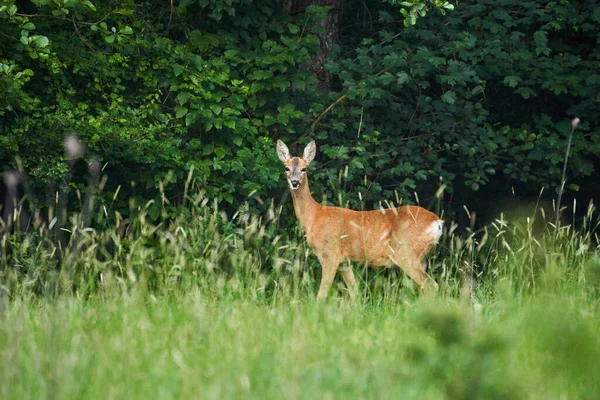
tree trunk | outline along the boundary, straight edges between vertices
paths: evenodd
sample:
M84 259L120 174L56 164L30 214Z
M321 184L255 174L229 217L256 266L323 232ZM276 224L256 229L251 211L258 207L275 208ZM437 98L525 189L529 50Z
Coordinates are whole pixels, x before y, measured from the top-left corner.
M330 7L326 17L322 22L323 27L323 31L316 34L320 41L321 52L313 57L311 63L311 69L315 76L319 82L319 86L324 89L329 89L331 85L332 75L323 67L332 48L337 41L339 36L339 23L343 4L343 0L284 0L284 6L285 10L289 15L294 15L305 11L308 6L313 5Z

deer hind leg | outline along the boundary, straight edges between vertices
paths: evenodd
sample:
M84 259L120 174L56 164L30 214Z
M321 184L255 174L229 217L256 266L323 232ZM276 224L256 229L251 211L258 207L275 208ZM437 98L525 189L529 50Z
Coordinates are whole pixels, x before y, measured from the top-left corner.
M421 287L422 292L423 291L437 291L439 288L439 286L435 280L426 272L427 270L427 262L424 258L420 264L420 266L422 270L425 274L426 276L425 285Z
M351 299L355 300L357 296L357 287L355 277L353 273L352 266L349 264L340 268L340 272L345 283L348 289Z
M434 279L426 272L426 264L420 257L406 253L397 252L394 254L390 255L391 261L407 273L412 280L417 284L422 291L437 290L438 286Z
M339 264L339 259L336 255L330 254L317 254L322 267L322 274L320 286L317 297L317 299L325 299L327 296L330 287L335 277Z

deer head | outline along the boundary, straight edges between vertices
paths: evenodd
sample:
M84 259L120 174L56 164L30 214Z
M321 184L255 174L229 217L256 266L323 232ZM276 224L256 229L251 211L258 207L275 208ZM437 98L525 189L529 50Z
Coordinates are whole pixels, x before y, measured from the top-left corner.
M309 143L305 148L302 157L291 157L287 146L281 141L281 140L277 140L277 153L279 158L285 166L286 177L291 189L296 190L300 188L306 181L306 171L308 166L315 156L316 152L316 144L314 140Z

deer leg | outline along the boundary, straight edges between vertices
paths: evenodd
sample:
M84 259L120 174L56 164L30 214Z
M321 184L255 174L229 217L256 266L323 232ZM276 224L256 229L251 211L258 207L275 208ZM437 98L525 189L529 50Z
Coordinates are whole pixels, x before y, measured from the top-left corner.
M436 292L439 288L439 286L435 280L426 272L427 270L427 264L426 260L422 260L420 264L420 266L422 270L426 277L424 284L425 285L420 287L422 291L427 291Z
M318 293L317 299L326 299L328 291L335 277L339 264L339 260L336 256L328 255L318 255L322 268L322 274L320 286Z
M418 285L422 292L430 289L437 290L438 286L434 279L425 271L425 265L417 257L406 255L395 254L390 257L393 263L397 265L408 274L411 279Z
M345 283L348 289L351 299L355 301L357 294L357 287L356 282L351 265L348 265L340 268L340 272Z

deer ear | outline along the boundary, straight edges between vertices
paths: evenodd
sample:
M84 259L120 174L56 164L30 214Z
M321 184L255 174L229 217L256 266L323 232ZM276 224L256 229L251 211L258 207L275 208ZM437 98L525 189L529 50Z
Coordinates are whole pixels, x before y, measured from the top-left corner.
M303 158L310 163L314 160L316 153L316 144L314 140L313 139L305 148L303 154Z
M288 148L281 140L277 140L277 153L279 158L282 162L286 162L290 157L289 149Z

